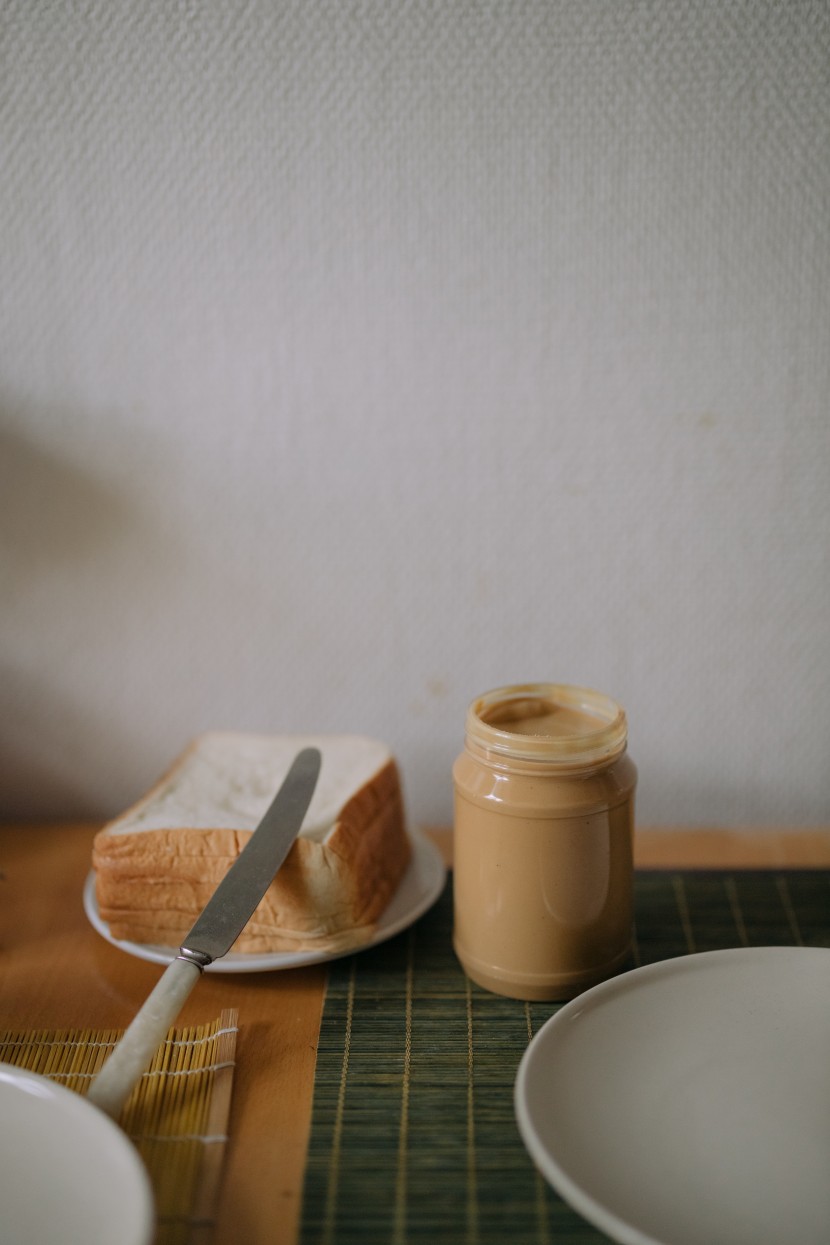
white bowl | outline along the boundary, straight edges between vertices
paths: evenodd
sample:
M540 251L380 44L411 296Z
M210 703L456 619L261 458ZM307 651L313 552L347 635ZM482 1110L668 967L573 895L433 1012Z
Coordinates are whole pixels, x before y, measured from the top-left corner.
M516 1111L520 1132L537 1167L566 1201L613 1239L628 1245L826 1245L830 1239L830 949L795 947L760 947L695 954L650 965L599 985L570 1002L539 1030L522 1058L516 1084Z
M0 1062L0 1213L3 1245L149 1245L154 1235L154 1208L149 1178L136 1148L112 1120L79 1095L42 1076Z

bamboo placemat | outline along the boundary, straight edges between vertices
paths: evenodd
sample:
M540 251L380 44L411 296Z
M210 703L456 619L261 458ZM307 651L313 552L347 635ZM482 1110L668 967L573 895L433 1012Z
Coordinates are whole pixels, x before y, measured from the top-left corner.
M156 1245L194 1245L211 1240L228 1126L237 1033L237 1011L228 1009L209 1024L171 1030L124 1107L119 1123L135 1144L148 1169L155 1196L157 1223ZM0 1031L0 1059L46 1076L83 1095L120 1035L120 1030L65 1030Z
M555 1004L527 1004L502 998L470 985L451 949L452 903L451 880L435 908L399 938L331 966L319 1045L310 1146L304 1193L301 1245L395 1245L425 1241L439 1245L599 1245L609 1239L577 1215L538 1177L519 1137L513 1115L513 1087L518 1064L530 1038L557 1009ZM643 873L636 877L637 935L633 966L695 952L747 945L830 945L830 871Z

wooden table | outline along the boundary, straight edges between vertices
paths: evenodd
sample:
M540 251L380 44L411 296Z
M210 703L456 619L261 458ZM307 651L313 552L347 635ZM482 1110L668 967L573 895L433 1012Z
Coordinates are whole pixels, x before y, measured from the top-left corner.
M206 975L187 1003L180 1023L197 1024L214 1019L224 1007L238 1007L240 1026L229 1141L215 1241L233 1240L238 1245L291 1245L296 1241L310 1119L316 1051L326 980L325 965L289 971L244 976ZM25 1028L126 1026L159 977L159 967L134 959L106 943L89 925L82 907L82 886L90 867L91 841L98 827L90 823L11 824L0 828L0 1023ZM639 868L754 867L830 867L830 829L809 830L648 828L637 831L636 860ZM441 829L430 832L450 860L452 835Z

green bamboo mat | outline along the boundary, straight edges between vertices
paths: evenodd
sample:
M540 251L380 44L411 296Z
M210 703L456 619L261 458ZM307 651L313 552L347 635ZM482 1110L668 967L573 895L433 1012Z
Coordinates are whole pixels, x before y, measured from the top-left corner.
M391 1245L427 1241L432 1245L599 1245L609 1239L568 1207L535 1172L519 1136L513 1115L513 1087L518 1064L530 1038L558 1007L554 1004L528 1004L502 998L470 985L451 949L452 901L451 879L437 905L410 930L380 947L331 965L320 1038L300 1238L301 1245ZM746 945L830 945L830 870L771 872L643 872L635 879L636 939L632 966L690 953Z

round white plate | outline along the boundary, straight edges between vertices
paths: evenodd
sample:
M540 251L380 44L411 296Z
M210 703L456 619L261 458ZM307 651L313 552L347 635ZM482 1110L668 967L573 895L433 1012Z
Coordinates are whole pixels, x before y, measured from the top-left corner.
M538 1169L568 1203L610 1237L627 1245L826 1245L830 1237L830 949L794 947L765 947L711 952L658 962L605 982L568 1003L539 1030L522 1058L516 1082L515 1103L519 1131Z
M103 1113L75 1093L47 1078L0 1062L0 1235L4 1241L47 1245L148 1245L154 1234L154 1209L150 1185L141 1157L123 1132Z
M359 947L336 952L312 951L258 954L248 953L231 953L207 966L206 972L233 973L281 970L325 962L367 949L389 939L409 926L434 904L445 886L446 870L440 852L432 842L420 834L410 834L413 852L409 867L389 905L381 917L371 941ZM178 949L157 945L141 944L113 938L106 923L102 920L97 906L94 872L86 878L83 897L85 911L92 925L111 944L139 958L161 964L168 964L175 958Z

